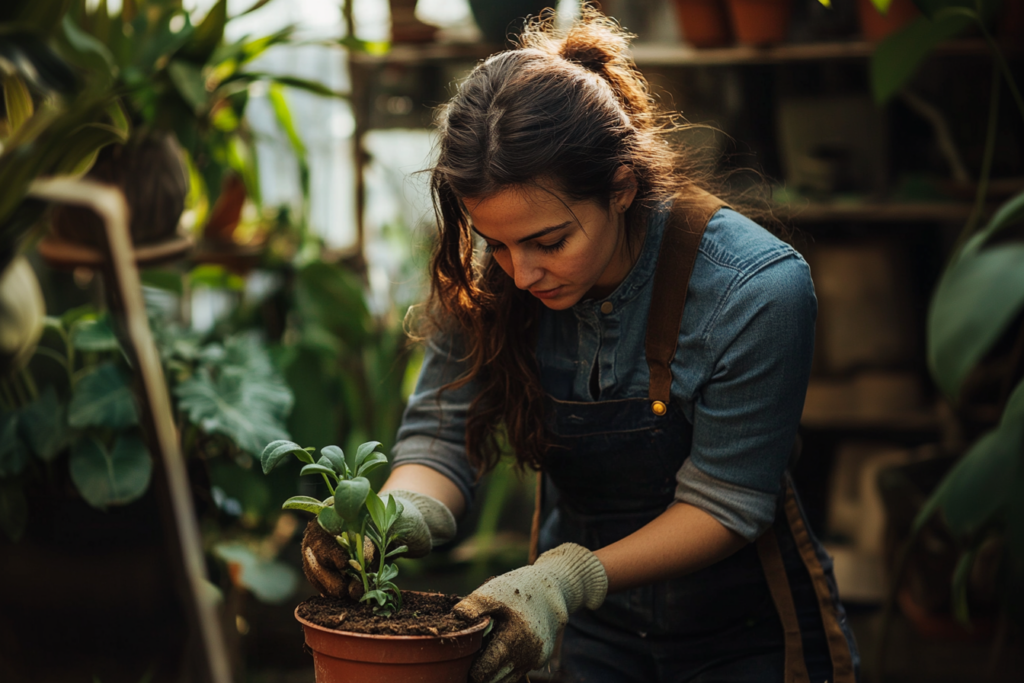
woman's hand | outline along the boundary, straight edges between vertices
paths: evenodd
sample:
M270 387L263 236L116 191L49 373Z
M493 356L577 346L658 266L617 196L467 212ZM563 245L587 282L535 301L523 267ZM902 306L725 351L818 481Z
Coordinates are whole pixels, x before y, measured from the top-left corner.
M443 503L427 495L405 490L391 490L383 495L393 497L402 504L402 513L395 527L399 543L408 546L407 557L417 558L427 555L434 546L439 545L452 539L457 531L454 516ZM303 570L308 580L321 594L357 599L362 596L363 588L361 580L349 571L349 555L331 534L324 530L314 518L307 526L302 543ZM376 553L372 544L367 538L364 544L364 558L372 565Z
M551 656L556 639L568 621L568 615L583 605L594 610L603 603L607 590L607 579L603 565L592 552L576 544L564 544L542 554L532 566L523 567L490 580L454 607L453 611L469 621L476 621L485 616L492 616L496 623L490 641L475 661L471 670L471 678L477 683L502 683L515 681L528 672L545 664Z

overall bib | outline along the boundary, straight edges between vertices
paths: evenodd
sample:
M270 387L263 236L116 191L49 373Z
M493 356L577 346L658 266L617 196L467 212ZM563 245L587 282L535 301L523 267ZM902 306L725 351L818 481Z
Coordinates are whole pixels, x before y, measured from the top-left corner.
M563 638L560 657L561 682L675 681L714 682L854 683L858 659L836 594L830 560L810 533L787 474L773 527L758 540L718 563L688 575L609 595L599 610L582 610L571 617ZM544 474L557 490L556 507L540 529L540 499L534 522L534 553L571 541L594 551L630 535L660 515L675 498L676 474L690 453L692 428L677 402L670 401L671 372L689 280L704 227L723 203L708 194L699 204L672 210L658 258L646 340L646 356L652 374L648 397L578 403L547 398L547 415L554 442L545 459Z

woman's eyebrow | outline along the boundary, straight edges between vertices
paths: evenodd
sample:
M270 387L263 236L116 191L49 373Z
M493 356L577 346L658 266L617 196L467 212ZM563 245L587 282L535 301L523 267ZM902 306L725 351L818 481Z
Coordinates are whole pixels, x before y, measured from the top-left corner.
M521 244L526 242L546 235L550 233L564 228L569 225L572 221L566 221L558 225L547 227L520 239L516 240L516 244ZM486 240L492 239L479 231L475 226L471 226L471 229Z

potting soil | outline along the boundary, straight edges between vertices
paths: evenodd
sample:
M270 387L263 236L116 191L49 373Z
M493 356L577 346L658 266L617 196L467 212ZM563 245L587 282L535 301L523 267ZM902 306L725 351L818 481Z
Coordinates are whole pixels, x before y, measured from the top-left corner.
M461 600L460 596L428 593L413 593L402 591L403 608L389 617L374 613L372 604L354 602L350 600L326 596L313 597L301 603L298 609L299 616L315 624L334 630L383 635L440 635L458 632L470 627L474 623L463 619L451 612L452 607Z

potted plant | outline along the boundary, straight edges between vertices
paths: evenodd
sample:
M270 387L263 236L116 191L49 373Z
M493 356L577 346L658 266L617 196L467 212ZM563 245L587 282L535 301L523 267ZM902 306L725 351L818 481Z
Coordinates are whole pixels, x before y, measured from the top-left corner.
M675 0L676 12L681 34L686 42L698 48L724 46L732 42L732 34L730 29L725 0Z
M377 495L365 475L387 464L387 457L378 451L380 442L361 443L350 462L338 446L321 448L321 457L314 462L313 448L303 448L290 441L279 440L269 443L260 457L265 474L292 455L304 464L299 475L321 475L331 496L323 500L307 496L290 497L283 505L284 509L305 511L316 515L316 523L344 549L349 558L347 571L358 578L356 596L338 598L326 596L314 597L298 605L295 614L305 633L306 642L313 652L318 683L333 683L361 679L378 681L438 683L465 681L475 653L480 647L489 618L471 625L448 611L460 600L457 596L401 591L394 582L399 568L388 560L403 554L408 548L399 544L402 503L394 497Z
M787 39L794 0L728 0L733 29L738 43L759 46L781 43Z

